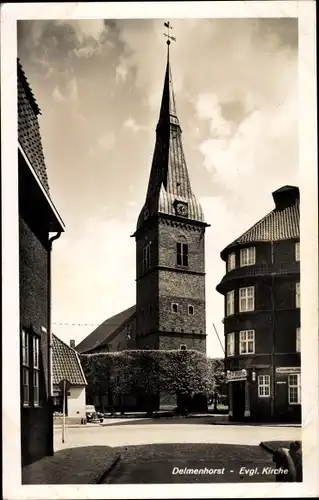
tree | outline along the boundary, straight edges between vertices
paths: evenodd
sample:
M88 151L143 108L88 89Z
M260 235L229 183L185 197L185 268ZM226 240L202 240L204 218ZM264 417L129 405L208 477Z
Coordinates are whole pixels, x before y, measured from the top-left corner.
M224 358L209 358L208 361L210 369L211 377L213 382L212 386L212 390L209 396L209 402L214 404L214 409L217 410L217 402L221 396L227 396L227 388Z
M88 381L88 394L95 394L102 395L109 392L120 397L133 394L142 399L145 403L147 411L151 412L157 404L158 394L162 391L177 395L181 406L188 404L195 395L208 396L212 393L216 384L216 378L213 372L213 364L204 354L193 350L131 350L114 353L105 353L82 355L81 360L83 369Z

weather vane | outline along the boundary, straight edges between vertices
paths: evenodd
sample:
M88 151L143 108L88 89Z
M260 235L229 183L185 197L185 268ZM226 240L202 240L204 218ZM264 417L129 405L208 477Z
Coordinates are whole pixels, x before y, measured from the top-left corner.
M167 29L167 33L164 33L164 37L165 35L168 39L166 43L168 44L166 45L170 45L171 41L169 40L172 40L176 42L176 38L170 35L170 30L173 29L169 22L165 22L164 25Z

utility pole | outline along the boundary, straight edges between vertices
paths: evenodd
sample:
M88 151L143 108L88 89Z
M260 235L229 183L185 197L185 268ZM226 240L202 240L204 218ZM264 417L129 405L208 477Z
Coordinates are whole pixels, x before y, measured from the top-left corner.
M220 344L224 354L225 354L225 349L223 343L222 343L216 328L214 323L213 322L213 327L214 329Z

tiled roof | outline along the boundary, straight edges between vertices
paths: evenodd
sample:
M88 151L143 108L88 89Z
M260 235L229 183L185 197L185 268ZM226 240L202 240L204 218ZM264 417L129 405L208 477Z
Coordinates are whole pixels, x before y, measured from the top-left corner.
M41 139L38 118L40 111L25 75L25 74L19 61L18 62L17 78L18 90L18 138L19 142L46 191L49 193L49 188L46 168Z
M76 347L76 351L83 354L93 350L100 346L104 345L106 342L119 327L128 321L131 317L135 315L136 311L136 307L135 305L118 314L113 316L105 321L100 325L87 337L79 344Z
M52 363L53 361L53 384L59 384L60 380L66 379L73 385L86 385L87 383L83 372L81 366L78 354L76 351L53 334Z
M145 203L139 216L137 226L137 230L143 225L145 210L151 215L160 214L176 215L174 201L180 201L188 203L188 210L187 219L200 222L204 222L204 215L201 205L192 191L181 138L182 133L176 111L175 101L170 64L168 57L159 119L156 132L156 141Z
M244 233L225 248L222 252L222 254L228 249L236 245L252 243L290 239L298 239L300 236L300 221L299 198L299 192L298 188L287 186L274 192L273 194L277 207L269 213ZM298 193L295 198L290 199L285 205L279 195L283 196L290 192L288 191ZM277 197L280 199L277 201Z

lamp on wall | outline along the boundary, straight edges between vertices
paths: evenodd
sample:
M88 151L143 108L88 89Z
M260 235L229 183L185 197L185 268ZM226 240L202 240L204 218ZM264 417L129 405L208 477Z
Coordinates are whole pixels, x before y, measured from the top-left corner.
M252 381L255 382L256 380L256 372L253 368L252 375Z

